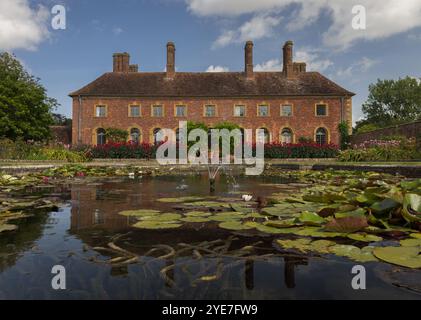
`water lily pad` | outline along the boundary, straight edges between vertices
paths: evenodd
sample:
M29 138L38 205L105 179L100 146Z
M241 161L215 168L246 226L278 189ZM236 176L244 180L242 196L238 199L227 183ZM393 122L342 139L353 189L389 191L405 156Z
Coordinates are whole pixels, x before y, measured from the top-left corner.
M192 217L206 217L211 215L212 214L208 212L198 211L193 211L185 213L185 216Z
M183 217L182 216L181 214L173 213L160 213L160 214L149 216L143 216L139 217L140 220L145 221L165 221L170 222L175 221Z
M296 235L305 236L310 236L316 238L329 238L342 237L346 237L346 233L335 232L325 231L324 230L317 227L304 227L295 232Z
M16 225L8 224L0 224L0 233L9 231L13 231L17 229L18 227Z
M132 226L138 228L143 229L171 229L180 227L183 224L169 222L161 221L141 221L137 223Z
M421 196L417 194L406 194L404 198L404 200L402 214L405 220L409 222L421 222Z
M416 269L421 268L421 254L420 256L421 248L419 247L410 246L408 247L379 247L375 248L373 252L375 256L379 259L389 263L410 268Z
M376 242L384 240L381 237L374 235L362 233L356 233L352 234L349 234L347 237L353 240L365 242Z
M301 252L305 253L310 250L310 248L309 244L311 243L311 239L301 238L300 239L290 240L276 240L277 244L283 248L286 249L295 249Z
M374 247L365 247L361 249L355 246L349 245L348 245L337 244L330 247L329 248L329 252L339 256L346 257L352 260L359 262L364 262L377 261L376 257L373 254Z
M157 210L145 209L142 209L138 210L128 210L119 212L120 215L126 216L141 217L148 216L152 216L160 214L161 212Z
M192 196L183 196L185 197L169 198L163 198L157 199L158 202L171 203L179 203L195 201L202 201L206 199L207 198L202 197Z
M194 201L196 202L191 202L185 203L185 205L199 207L229 207L231 206L227 203L225 203L214 201Z
M358 208L358 209L351 211L343 212L339 212L335 213L335 218L355 217L365 217L366 210L362 208Z
M371 205L371 207L370 207L375 214L381 214L390 212L392 209L396 208L401 205L400 203L392 199L388 198L386 199L385 199L380 202L376 202Z
M235 211L238 212L243 213L245 214L254 212L255 210L252 208L247 207L246 205L234 203L230 203L231 208Z
M211 220L208 218L202 217L188 216L190 217L186 217L179 219L182 221L192 223L201 223L208 222Z
M404 247L411 246L420 246L421 248L421 238L419 239L414 238L412 239L405 239L400 241L401 246L406 246Z
M366 217L357 217L349 216L351 217L346 217L342 218L334 219L330 221L324 226L327 231L331 231L345 233L350 233L358 231L368 226L367 220Z
M319 226L325 222L325 219L321 217L316 213L307 211L303 211L298 218L298 220L306 225L317 226Z
M286 219L284 220L272 220L265 222L264 221L264 225L277 228L288 228L297 226L302 225L301 223L297 222L296 223L296 219Z
M247 230L253 228L249 226L238 221L227 221L225 222L221 222L219 225L220 228L231 230Z

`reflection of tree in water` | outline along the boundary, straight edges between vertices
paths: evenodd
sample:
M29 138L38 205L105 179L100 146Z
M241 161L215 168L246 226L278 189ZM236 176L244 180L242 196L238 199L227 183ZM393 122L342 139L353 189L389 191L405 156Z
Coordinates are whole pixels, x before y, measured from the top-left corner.
M295 287L294 270L295 266L307 264L306 259L299 255L280 253L271 246L271 239L262 240L254 238L235 236L224 233L225 237L221 234L217 234L221 238L211 239L209 234L205 235L208 240L199 241L189 238L188 231L184 232L184 239L180 239L180 233L170 232L160 233L148 231L142 231L138 240L139 232L133 232L111 236L100 244L95 241L89 243L98 254L90 260L98 264L103 264L111 266L111 276L129 276L130 265L136 266L141 269L140 273L145 275L144 281L158 281L153 276L159 274L160 278L164 281L165 287L179 294L192 294L185 290L203 288L199 291L202 297L205 293L204 287L210 289L215 282L221 287L232 287L232 275L240 275L247 290L254 290L255 272L255 262L280 263L279 257L285 260L285 285L289 288ZM81 237L89 241L88 233L84 233L86 237ZM131 272L129 279L133 279Z
M48 214L36 214L34 217L28 218L24 221L20 221L18 225L19 229L15 232L0 235L0 272L4 271L8 268L13 266L23 253L33 247L35 242L42 236L48 218Z

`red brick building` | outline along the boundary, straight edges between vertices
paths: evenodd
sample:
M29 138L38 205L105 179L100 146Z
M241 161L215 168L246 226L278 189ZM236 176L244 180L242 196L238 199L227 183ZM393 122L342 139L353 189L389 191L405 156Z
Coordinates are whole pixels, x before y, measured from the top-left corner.
M167 44L167 63L166 72L143 72L138 70L138 65L130 65L130 57L128 53L118 53L113 55L113 72L108 72L81 89L70 94L73 100L73 119L72 140L74 144L101 144L105 142L104 131L108 128L116 128L128 130L130 139L141 142L152 143L160 138L157 134L160 128L178 128L179 121L203 122L210 126L223 122L237 123L240 127L254 130L260 128L266 129L268 142L298 142L299 137L305 137L321 143L339 143L338 124L342 121L352 122L352 99L353 93L346 90L317 72L307 72L305 62L293 62L293 43L289 40L283 47L283 70L279 72L254 72L253 67L253 42L247 42L245 48L245 67L243 72L224 72L218 73L194 72L175 72L175 46L171 42Z

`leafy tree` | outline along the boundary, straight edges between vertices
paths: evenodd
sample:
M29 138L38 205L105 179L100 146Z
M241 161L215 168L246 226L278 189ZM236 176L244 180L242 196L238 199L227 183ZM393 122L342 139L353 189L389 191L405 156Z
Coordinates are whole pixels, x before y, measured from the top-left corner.
M69 128L72 124L72 119L67 118L65 115L57 114L58 113L53 113L52 116L54 125L61 126L69 126Z
M417 79L415 78L408 77L395 80L378 80L376 84L369 85L369 94L368 99L363 105L362 110L366 117L359 125L370 124L374 124L380 127L407 122L415 121L421 119L421 78Z
M39 79L34 77L27 72L19 61L12 55L8 53L0 53L0 137L5 137L14 140L20 138L26 140L42 140L50 136L49 125L53 124L51 112L58 105L56 100L48 97L46 93L46 89L40 84Z

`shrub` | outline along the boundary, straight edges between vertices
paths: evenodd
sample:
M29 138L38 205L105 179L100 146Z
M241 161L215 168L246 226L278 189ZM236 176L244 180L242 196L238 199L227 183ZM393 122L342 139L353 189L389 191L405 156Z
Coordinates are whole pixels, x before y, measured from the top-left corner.
M108 142L112 143L115 142L123 142L127 141L128 137L128 132L125 130L114 128L107 128L105 131L105 136Z
M90 154L92 158L105 159L150 159L155 157L158 146L145 143L138 144L130 142L124 143L109 143L102 145L95 146L90 149Z
M72 151L60 145L51 146L39 143L25 142L21 140L14 141L7 139L2 139L0 142L0 159L17 160L61 160L71 162L84 162L89 160L89 158L85 153L77 151Z
M281 159L290 158L335 158L339 153L338 146L333 144L321 145L314 143L283 144L278 143L266 144L265 147L265 158L283 158Z

